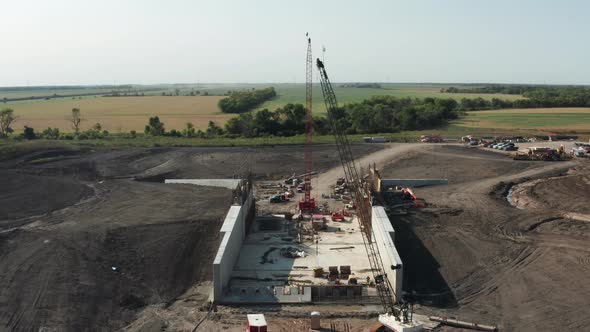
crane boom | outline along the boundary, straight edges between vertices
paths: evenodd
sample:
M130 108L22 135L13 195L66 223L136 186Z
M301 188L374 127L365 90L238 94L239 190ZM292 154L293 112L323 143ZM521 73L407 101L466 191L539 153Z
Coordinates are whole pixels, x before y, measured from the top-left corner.
M394 307L393 289L387 277L375 239L372 228L371 217L371 207L369 190L363 183L356 166L351 150L349 141L343 129L339 126L335 117L335 113L338 108L337 100L329 79L323 62L318 58L316 63L320 74L320 82L327 110L329 122L335 137L337 148L344 172L346 181L349 184L357 212L357 217L360 224L364 243L380 300L385 312L394 315L398 320L399 314L397 308Z
M311 196L311 186L312 164L312 127L313 123L312 116L312 86L313 62L311 44L311 38L308 38L306 65L306 95L305 118L305 134L304 157L304 166L305 170L304 181L304 199L299 202L299 209L303 212L312 212L316 209L315 201Z

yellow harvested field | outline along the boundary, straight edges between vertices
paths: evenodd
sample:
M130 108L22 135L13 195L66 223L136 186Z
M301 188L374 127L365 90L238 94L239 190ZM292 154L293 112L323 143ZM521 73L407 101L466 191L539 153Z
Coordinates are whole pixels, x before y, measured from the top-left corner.
M92 127L96 122L101 123L104 129L114 132L126 132L131 130L142 131L151 116L159 116L167 130L184 128L187 122L192 122L197 129L205 129L210 120L222 125L236 115L222 113L217 106L218 101L224 97L216 96L147 96L143 97L91 97L79 99L60 99L20 102L0 104L0 108L8 107L13 109L18 119L13 128L19 132L26 125L39 131L48 127L56 127L63 131L69 132L73 129L67 119L71 112L72 108L79 108L83 117L82 128L86 129Z

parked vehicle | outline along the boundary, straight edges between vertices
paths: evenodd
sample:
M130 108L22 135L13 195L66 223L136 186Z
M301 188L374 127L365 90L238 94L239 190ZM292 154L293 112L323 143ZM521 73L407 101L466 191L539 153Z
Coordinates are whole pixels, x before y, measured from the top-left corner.
M363 137L363 140L367 143L384 143L388 141L383 137Z
M501 150L508 150L509 148L513 148L515 146L514 143L506 143L508 144L504 144L501 148Z
M441 143L443 142L443 138L439 135L434 135L422 135L420 138L420 142L425 143Z
M276 194L278 195L274 195L269 198L269 202L272 203L280 203L287 202L290 200L283 194Z

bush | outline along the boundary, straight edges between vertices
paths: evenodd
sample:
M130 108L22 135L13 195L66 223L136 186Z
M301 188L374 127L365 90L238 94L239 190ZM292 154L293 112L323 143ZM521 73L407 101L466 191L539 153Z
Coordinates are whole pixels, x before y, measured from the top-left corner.
M71 140L75 139L75 136L73 134L67 133L61 133L59 139L62 140Z
M33 128L26 126L24 126L24 131L22 135L24 138L29 140L36 139L37 137L36 133L35 133Z
M167 135L167 136L174 137L182 137L182 133L181 132L176 130L177 129L172 129Z
M46 139L54 139L56 140L60 138L60 133L58 128L51 128L49 127L43 131L41 135L41 137L45 138Z
M187 123L186 124L186 128L183 130L182 135L185 137L194 137L195 135L195 129L193 124L189 122Z
M144 129L145 134L151 135L154 136L164 136L165 134L165 130L164 123L160 121L159 116L154 116L156 117L151 117L150 116L148 125L145 126L145 131Z

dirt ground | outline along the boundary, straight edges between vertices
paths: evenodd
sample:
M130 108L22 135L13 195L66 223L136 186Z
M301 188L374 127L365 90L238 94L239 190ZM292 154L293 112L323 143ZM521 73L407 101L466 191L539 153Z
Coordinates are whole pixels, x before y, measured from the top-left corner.
M205 312L211 277L211 263L219 241L217 234L232 196L229 190L183 185L165 185L158 182L165 178L220 178L243 175L250 167L256 180L277 180L302 171L302 147L220 148L176 148L65 151L47 148L30 150L0 163L0 330L60 330L192 331L197 325L197 331L243 331L246 312L265 312L272 331L304 331L310 310L322 311L325 326L340 324L336 330L344 331L344 322L354 331L367 331L376 321L376 308L348 306L271 306L262 308L220 306L208 316ZM455 145L406 144L356 145L353 152L363 167L375 161L385 178L448 178L449 185L415 189L427 206L404 215L392 215L399 251L404 263L404 293L416 302L416 312L498 325L502 331L584 330L590 323L587 300L590 296L590 221L570 217L589 214L590 170L587 159L564 162L515 162L506 155ZM314 166L321 173L312 182L318 192L323 192L342 175L334 146L314 146ZM534 208L516 208L505 199L511 188L511 194L535 203Z
M566 162L518 162L499 154L458 146L430 146L387 165L383 171L384 177L440 177L449 179L449 185L416 189L418 196L426 200L427 208L414 211L407 216L392 218L399 242L399 249L405 268L405 289L421 305L420 312L451 316L466 320L498 325L505 331L535 331L546 330L579 331L590 325L590 311L586 304L590 293L588 267L590 252L588 246L590 222L576 221L563 217L565 212L582 213L587 212L590 187L588 180L590 173L585 160ZM518 209L510 205L505 197L511 183L527 182L535 179L540 179L532 194L539 203L535 209Z
M245 175L250 168L254 178L261 179L284 177L303 170L302 147L216 148L182 148L79 150L64 149L60 147L43 146L24 149L0 162L0 330L25 331L44 329L48 331L77 331L118 330L138 320L138 312L170 306L185 294L198 303L206 301L209 289L206 285L212 276L212 262L220 240L218 233L232 198L231 190L185 185L166 185L160 182L165 178L225 178ZM316 148L316 168L321 171L337 166L336 149L330 145ZM360 154L376 151L378 146L360 145L354 150Z

